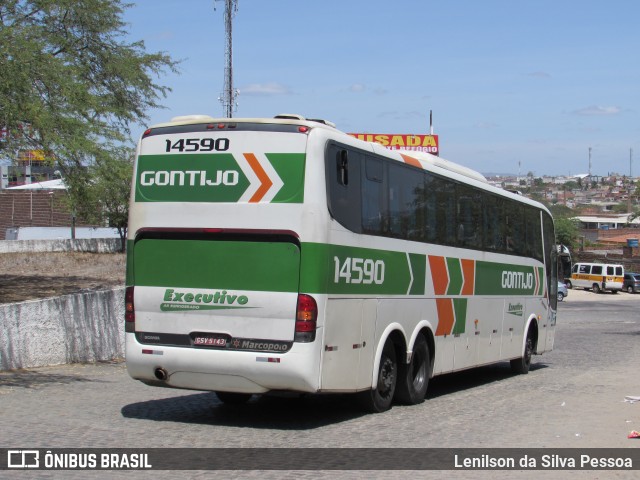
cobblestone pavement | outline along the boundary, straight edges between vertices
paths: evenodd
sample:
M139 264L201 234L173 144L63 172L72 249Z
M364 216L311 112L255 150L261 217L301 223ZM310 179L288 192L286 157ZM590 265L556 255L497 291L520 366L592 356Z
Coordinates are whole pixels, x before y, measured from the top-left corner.
M640 403L625 403L625 396L640 396L640 295L600 295L573 290L560 306L554 351L535 358L529 375L512 375L507 363L434 378L425 403L414 406L396 406L385 414L363 415L348 396L278 397L256 397L244 407L223 406L212 393L149 387L128 377L123 362L82 365L78 364L0 373L0 447L12 448L153 447L347 447L416 447L633 448L640 448L640 441L626 438L630 430L640 430ZM226 472L226 478L362 478L362 472L247 472ZM521 472L519 478L630 478L632 472L538 472ZM185 478L211 477L218 472L127 472L127 478ZM87 472L36 472L8 472L11 478L87 478ZM515 472L473 472L472 478L513 478ZM373 478L405 478L408 472L371 472L366 475ZM124 472L91 472L92 477L116 478ZM437 478L436 472L412 472L420 478ZM463 478L463 472L447 472L447 478Z

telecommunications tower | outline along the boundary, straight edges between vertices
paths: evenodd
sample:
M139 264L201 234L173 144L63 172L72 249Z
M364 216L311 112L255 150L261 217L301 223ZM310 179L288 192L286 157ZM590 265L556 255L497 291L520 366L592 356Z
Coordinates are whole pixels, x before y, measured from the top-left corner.
M223 106L224 114L226 118L231 118L236 107L236 99L239 93L233 86L233 73L232 50L232 21L238 9L238 0L220 0L225 2L224 23L225 21L225 38L226 42L225 53L224 83L223 92L219 99Z

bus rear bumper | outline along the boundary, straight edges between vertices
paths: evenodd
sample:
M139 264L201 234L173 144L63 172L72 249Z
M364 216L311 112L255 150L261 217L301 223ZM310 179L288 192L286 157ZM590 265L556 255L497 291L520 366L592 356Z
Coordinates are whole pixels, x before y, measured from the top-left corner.
M250 352L167 346L145 345L138 342L133 333L126 333L126 364L128 372L131 377L149 385L198 390L249 393L263 393L273 390L284 390L313 393L318 391L319 371L319 362L312 360L318 356L315 343L295 343L287 353Z

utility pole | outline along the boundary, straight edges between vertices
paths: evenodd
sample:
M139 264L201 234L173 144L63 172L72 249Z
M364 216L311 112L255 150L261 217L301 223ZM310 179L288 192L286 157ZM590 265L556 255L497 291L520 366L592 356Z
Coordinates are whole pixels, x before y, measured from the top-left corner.
M239 92L233 88L233 82L232 27L232 21L238 9L238 0L224 0L225 4L224 23L225 21L225 59L224 82L223 92L218 100L222 103L225 117L231 119L236 106L236 99Z
M631 181L633 178L632 168L633 160L633 150L634 149L630 148L630 155L629 159L630 163L630 171L629 169L630 174L629 176Z

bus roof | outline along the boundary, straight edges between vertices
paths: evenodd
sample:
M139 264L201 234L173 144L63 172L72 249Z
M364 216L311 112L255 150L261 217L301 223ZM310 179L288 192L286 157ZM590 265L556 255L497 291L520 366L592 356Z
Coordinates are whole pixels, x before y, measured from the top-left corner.
M374 152L398 159L398 154L405 163L411 163L425 170L430 170L427 166L434 167L434 171L445 170L481 183L485 189L500 195L513 198L517 197L520 202L540 207L548 212L545 206L536 201L500 188L495 187L489 184L485 176L478 172L462 165L425 152L408 150L390 150L375 142L368 142L354 138L336 128L334 123L320 119L309 119L297 114L282 113L270 118L217 118L207 115L200 114L179 116L174 117L168 122L152 125L150 129L206 123L217 124L247 123L266 124L297 125L325 129L347 137L349 143L354 143L366 144Z
M308 119L296 114L285 114L276 115L274 118L217 118L202 114L178 116L174 117L168 122L157 124L149 128L158 128L193 124L212 123L251 123L266 124L266 123L303 125L313 127L324 127L331 130L336 131L335 124L329 121L321 119Z

